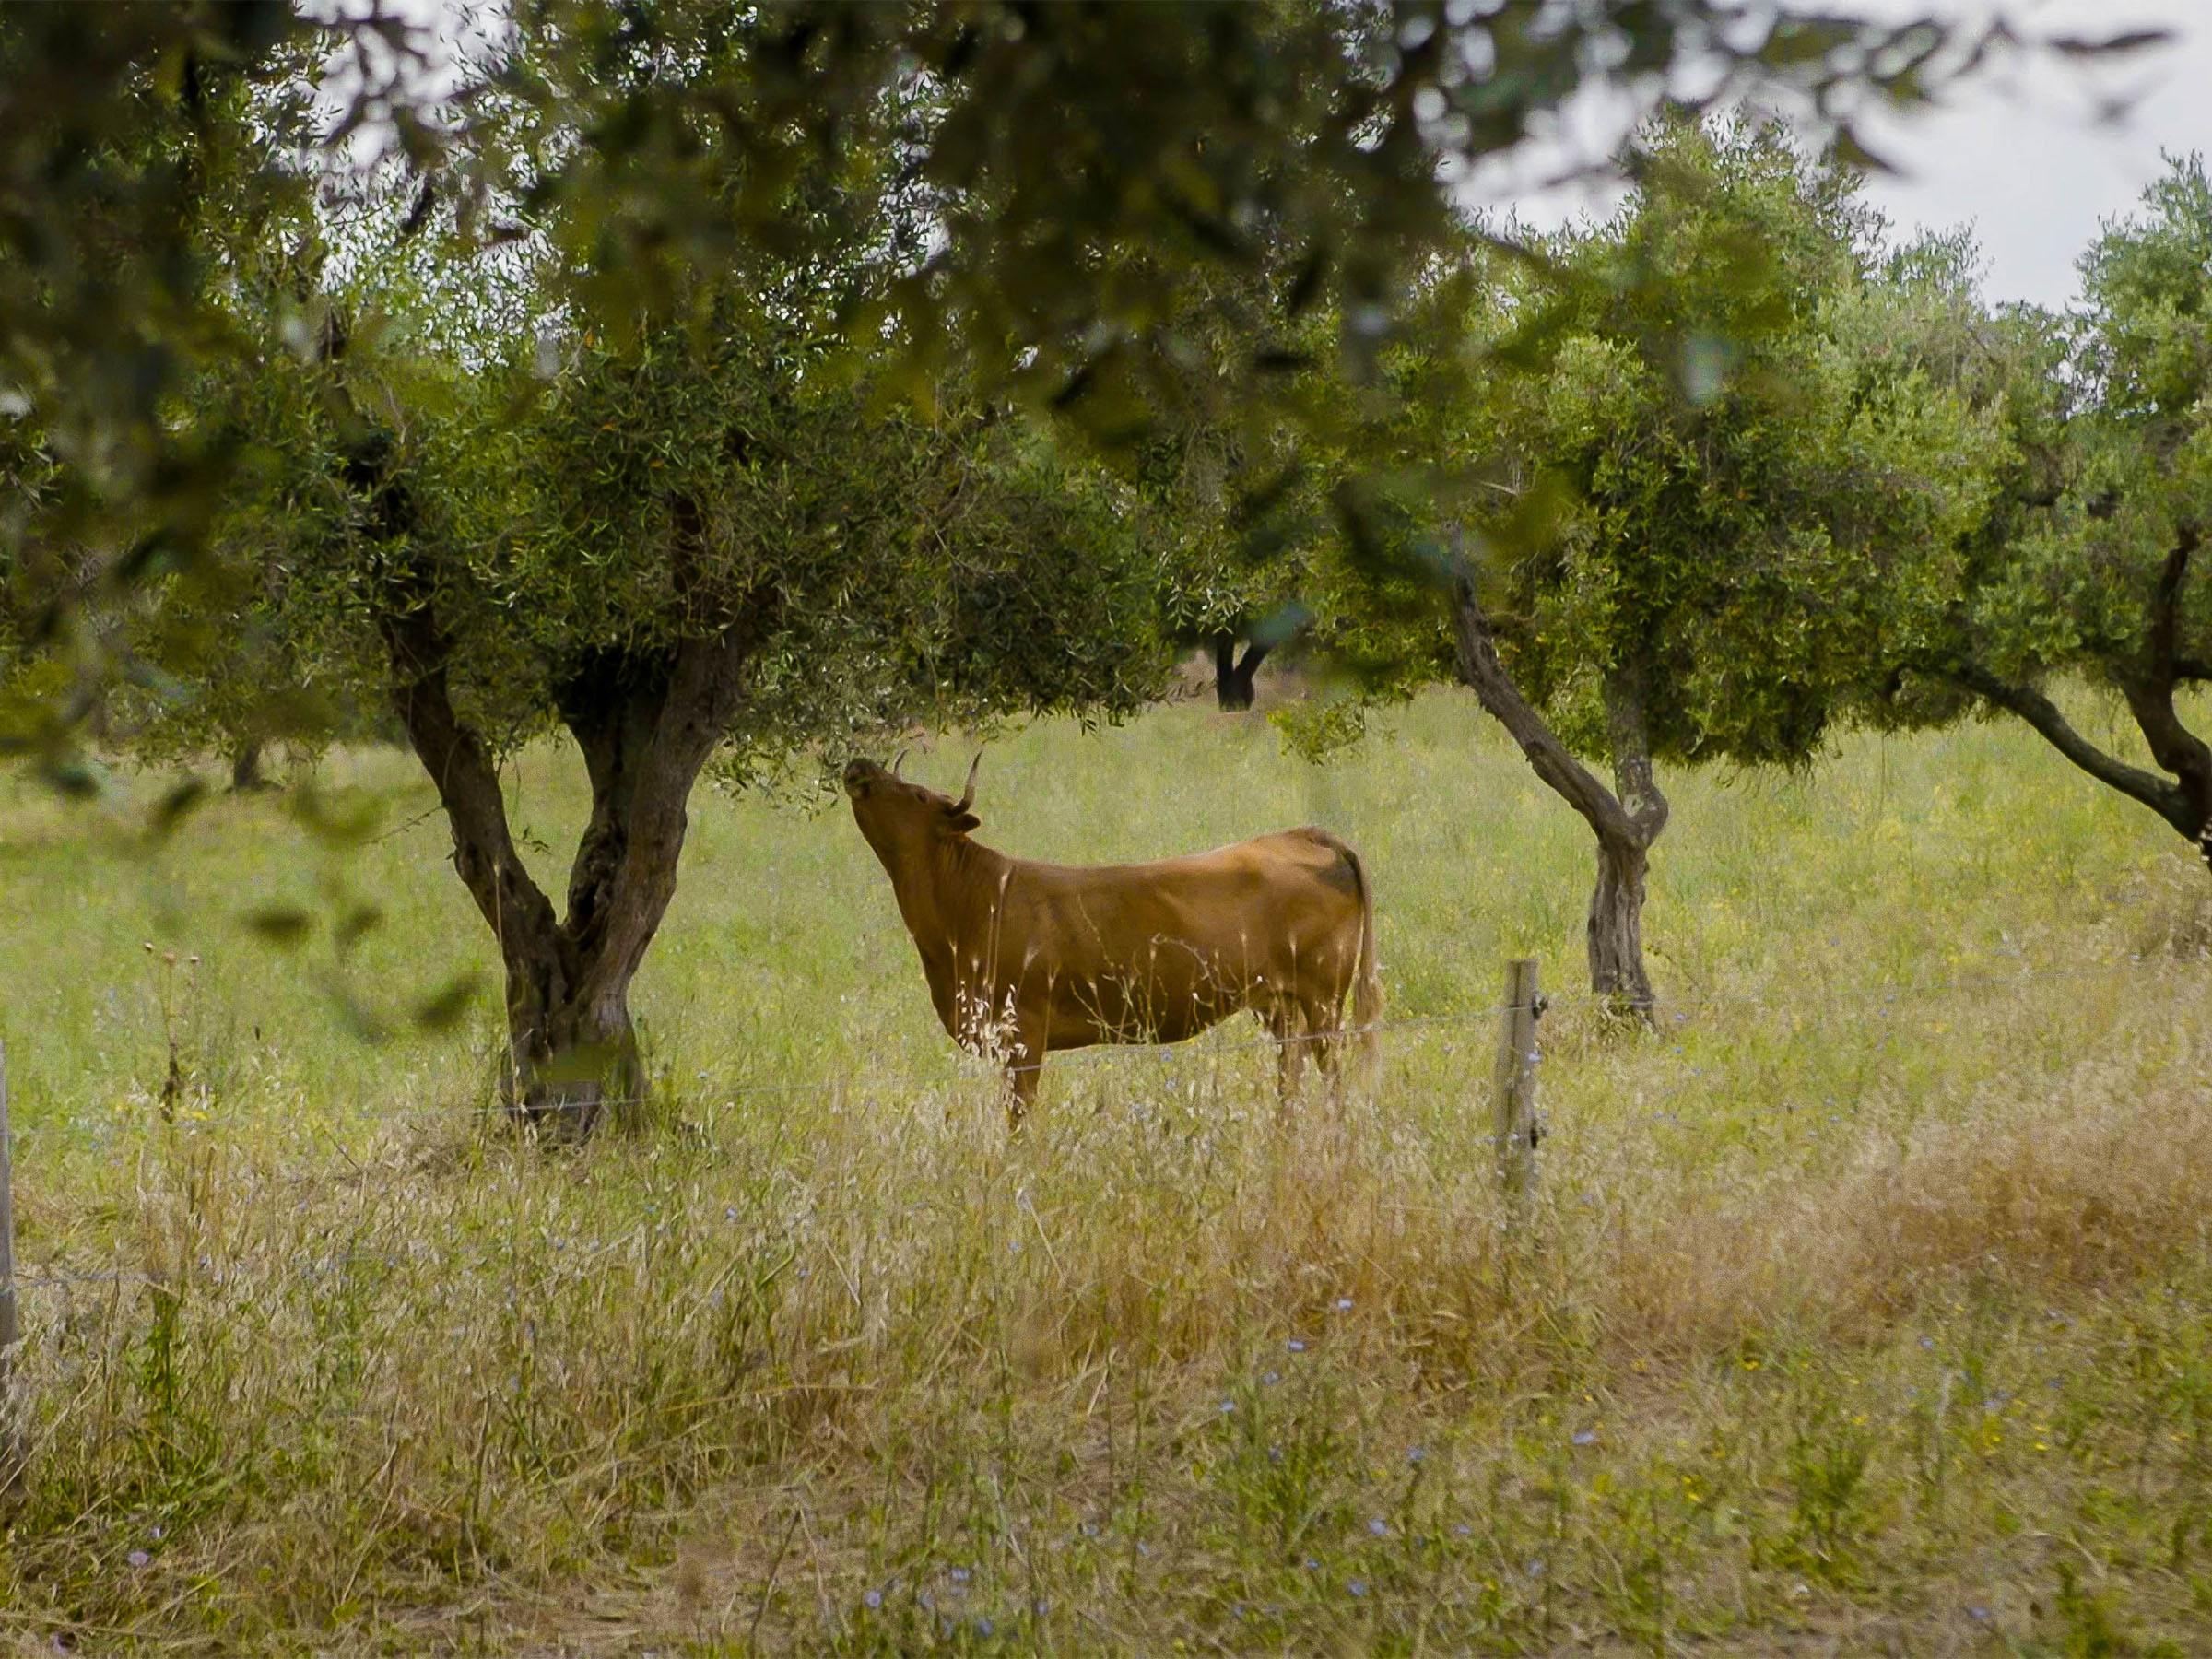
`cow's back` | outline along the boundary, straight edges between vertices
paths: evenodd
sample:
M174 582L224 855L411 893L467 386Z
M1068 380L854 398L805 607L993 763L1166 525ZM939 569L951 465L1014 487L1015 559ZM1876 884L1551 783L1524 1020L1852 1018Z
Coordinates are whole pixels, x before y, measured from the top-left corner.
M997 987L1050 985L1065 1018L1141 1027L1168 1041L1274 996L1340 999L1353 971L1360 937L1360 872L1347 847L1324 830L1300 828L1194 854L1138 865L1076 867L1011 860L1001 890L963 924L963 957L993 961ZM1053 1046L1065 1046L1074 1032L1061 1031Z

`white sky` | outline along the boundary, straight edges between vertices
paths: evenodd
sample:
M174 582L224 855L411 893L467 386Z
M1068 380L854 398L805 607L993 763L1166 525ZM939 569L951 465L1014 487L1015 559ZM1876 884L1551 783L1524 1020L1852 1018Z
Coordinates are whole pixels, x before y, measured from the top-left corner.
M2202 151L2212 160L2212 0L2018 0L1994 7L1987 0L1853 0L1839 9L1976 18L2001 10L2021 36L2109 35L2143 26L2163 27L2177 38L2168 46L2091 65L2050 54L2012 54L1948 88L1936 104L1905 117L1884 114L1861 125L1861 136L1899 171L1873 179L1868 193L1899 231L1972 223L1985 261L1986 297L2062 306L2078 292L2074 263L2107 220L2131 213L2145 185L2165 171L2159 152ZM1540 182L1602 159L1619 137L1627 112L1617 100L1609 108L1587 106L1572 112L1555 140L1481 174L1475 199L1517 211L1533 226L1548 229L1583 211L1605 211L1613 194L1594 184L1543 189Z

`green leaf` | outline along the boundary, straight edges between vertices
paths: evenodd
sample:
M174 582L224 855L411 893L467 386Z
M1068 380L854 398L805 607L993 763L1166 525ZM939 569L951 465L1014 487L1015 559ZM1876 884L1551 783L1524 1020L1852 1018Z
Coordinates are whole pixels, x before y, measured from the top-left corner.
M307 938L313 927L313 918L306 910L294 906L274 905L246 912L242 918L245 925L271 943L282 948L295 948Z
M418 1027L427 1031L443 1031L451 1029L462 1018L476 997L483 977L481 973L472 970L458 976L415 1006L414 1020Z
M148 828L149 838L158 842L165 840L177 830L187 817L208 798L209 789L203 780L193 778L181 782L166 794L155 807Z

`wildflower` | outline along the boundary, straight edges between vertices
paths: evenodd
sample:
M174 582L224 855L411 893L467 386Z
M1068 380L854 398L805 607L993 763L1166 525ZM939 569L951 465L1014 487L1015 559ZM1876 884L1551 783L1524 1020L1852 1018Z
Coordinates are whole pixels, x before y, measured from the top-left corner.
M1594 1430L1582 1430L1574 1432L1571 1437L1571 1443L1577 1447L1584 1447L1594 1444L1597 1437Z
M878 1589L872 1588L864 1593L863 1603L870 1610L880 1609L883 1600L882 1592Z
M1303 1564L1308 1571L1320 1571L1321 1564L1316 1559L1308 1557Z
M1989 1608L1982 1606L1970 1606L1967 1610L1969 1617L1979 1622L1989 1622L1992 1617Z
M1541 1559L1532 1559L1526 1565L1524 1571L1528 1578L1536 1579L1544 1575L1545 1564Z
M964 1584L970 1582L971 1575L971 1570L961 1566L957 1566L951 1569L949 1576L954 1583Z
M1465 1538L1471 1536L1472 1529L1469 1524L1462 1523L1454 1525L1453 1530L1454 1535Z
M1388 1535L1388 1524L1382 1517L1371 1518L1368 1524L1368 1530L1373 1536L1382 1537Z
M1353 1310L1354 1304L1353 1299L1347 1296L1338 1298L1335 1304L1335 1311L1339 1312L1347 1312Z
M151 1558L147 1551L141 1548L130 1551L126 1558L128 1564L135 1569L142 1569L149 1564Z
M1417 1465L1425 1461L1426 1455L1425 1449L1418 1446L1409 1450L1407 1455L1407 1462Z
M1280 1374L1278 1371L1270 1370L1263 1375L1263 1384L1271 1386L1280 1382Z
M1048 1616L1050 1611L1050 1604L1048 1600L1043 1598L1039 1598L1032 1604L1032 1609L1035 1616L1041 1618Z
M1936 1346L1933 1336L1924 1335L1920 1339L1920 1346L1925 1350L1932 1351Z
M1233 1618L1241 1621L1245 1618L1246 1611L1244 1604L1240 1601L1232 1604L1231 1612Z
M980 1637L989 1639L994 1632L994 1623L989 1617L980 1616L975 1619L975 1629Z
M1288 1341L1287 1347L1291 1353L1302 1353L1307 1351L1307 1345L1303 1340L1293 1338Z
M1367 1585L1364 1580L1355 1578L1349 1581L1347 1587L1350 1594L1356 1597L1364 1597L1367 1593Z

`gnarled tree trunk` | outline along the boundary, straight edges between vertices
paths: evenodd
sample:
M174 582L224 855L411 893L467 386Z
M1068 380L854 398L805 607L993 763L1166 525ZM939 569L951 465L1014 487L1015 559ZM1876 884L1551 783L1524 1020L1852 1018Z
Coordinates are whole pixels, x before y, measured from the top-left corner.
M665 651L595 650L569 664L556 682L558 707L581 747L592 785L593 811L573 859L563 917L523 866L512 843L495 764L487 746L456 716L446 678L451 650L426 599L380 618L394 669L394 706L440 794L453 835L455 866L499 944L506 976L509 1104L519 1116L566 1134L587 1135L605 1114L641 1104L645 1080L628 999L629 987L673 897L691 788L735 711L745 665L762 612L754 606L729 630L712 639L688 639Z
M1598 870L1588 919L1587 946L1592 989L1619 1012L1649 1024L1656 1003L1642 959L1641 923L1650 848L1665 827L1668 808L1653 780L1645 717L1642 676L1633 663L1607 677L1606 701L1619 794L1608 791L1567 748L1522 693L1500 660L1454 527L1454 550L1461 561L1453 594L1456 659L1460 677L1519 745L1537 775L1583 818L1598 841Z
M1251 709L1255 700L1254 677L1258 667L1269 653L1271 646L1255 641L1247 644L1241 660L1237 654L1235 636L1226 632L1216 635L1213 642L1216 668L1216 689L1218 708L1226 712L1238 712Z
M1668 806L1655 783L1645 710L1645 673L1640 660L1618 664L1606 678L1605 690L1610 740L1615 760L1618 814L1602 814L1591 824L1598 838L1598 869L1589 912L1587 947L1593 990L1618 1010L1650 1023L1655 1000L1642 957L1641 924L1650 850L1667 822Z
M261 769L263 744L257 739L244 739L238 742L229 753L230 773L230 788L236 793L257 791L268 786Z

